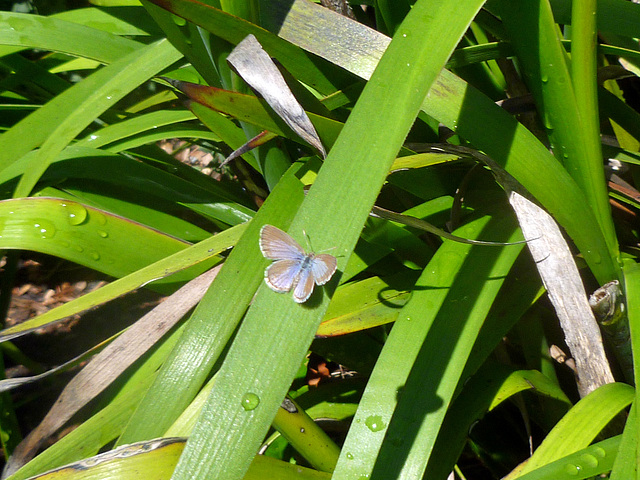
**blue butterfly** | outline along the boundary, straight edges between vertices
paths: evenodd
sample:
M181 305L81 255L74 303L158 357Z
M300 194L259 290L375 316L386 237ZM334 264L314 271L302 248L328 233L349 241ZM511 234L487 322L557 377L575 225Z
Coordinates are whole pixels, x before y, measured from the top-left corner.
M285 232L269 224L262 226L259 243L260 249L264 257L274 261L265 271L265 281L272 290L281 293L288 292L293 289L293 298L295 302L300 303L307 301L314 289L314 284L323 285L329 281L337 268L337 262L334 256L327 254L306 253L298 243Z

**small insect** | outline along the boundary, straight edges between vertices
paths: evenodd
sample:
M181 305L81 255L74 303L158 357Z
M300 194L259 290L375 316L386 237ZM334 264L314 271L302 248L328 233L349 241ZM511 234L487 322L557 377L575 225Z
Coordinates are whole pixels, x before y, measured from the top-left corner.
M265 281L272 290L281 293L288 292L293 289L293 298L295 302L300 303L307 301L314 289L314 283L320 286L328 282L336 270L337 262L334 256L327 254L306 253L298 243L286 233L271 225L264 225L261 230L259 244L262 253L266 259L275 260L265 271Z

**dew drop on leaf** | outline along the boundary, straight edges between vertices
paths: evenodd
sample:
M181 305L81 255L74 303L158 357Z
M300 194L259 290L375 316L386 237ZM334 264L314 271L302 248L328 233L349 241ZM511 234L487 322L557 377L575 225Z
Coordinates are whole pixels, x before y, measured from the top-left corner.
M62 206L65 210L67 214L67 218L70 225L75 226L82 224L86 220L87 216L87 212L86 208L79 204L75 203L62 203Z
M365 418L365 425L373 432L377 432L383 430L386 426L379 415L373 415Z
M566 474L573 476L577 476L581 470L580 467L573 464L567 464L564 469Z
M252 393L246 393L243 397L241 402L242 406L246 411L250 411L256 409L260 402L260 398L256 394Z

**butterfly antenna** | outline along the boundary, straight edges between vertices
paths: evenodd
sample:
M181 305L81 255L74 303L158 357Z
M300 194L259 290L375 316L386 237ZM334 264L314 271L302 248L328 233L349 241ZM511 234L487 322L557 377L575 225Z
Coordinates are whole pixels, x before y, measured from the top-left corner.
M337 248L336 246L316 252L313 248L312 244L311 243L310 237L303 228L303 235L305 236L310 253L311 252L318 253L324 253L333 250Z
M307 231L303 229L303 234L306 240L309 251L314 252L314 251L313 247L311 243L310 236L305 232Z

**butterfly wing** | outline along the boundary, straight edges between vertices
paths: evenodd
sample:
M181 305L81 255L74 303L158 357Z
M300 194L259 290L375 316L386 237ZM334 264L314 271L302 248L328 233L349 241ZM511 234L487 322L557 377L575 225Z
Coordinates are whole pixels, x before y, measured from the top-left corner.
M294 301L298 303L303 303L308 300L314 289L314 278L312 263L305 263L304 268L301 268L293 294Z
M285 232L271 225L266 224L262 228L260 234L259 246L262 253L267 259L274 260L295 260L303 263L306 255L304 251L296 241Z
M311 263L311 272L316 284L320 286L326 284L331 279L337 268L337 261L334 256L327 254L321 254L314 257Z
M271 289L277 292L282 293L290 291L293 287L301 270L302 262L295 260L278 260L265 269L265 281Z
M282 293L293 290L294 302L303 303L308 300L314 289L314 284L323 285L327 283L336 270L337 264L335 257L325 254L317 255L311 254L307 255L296 241L283 231L271 225L264 225L261 230L259 244L261 252L266 258L275 261L265 271L265 281L272 290Z

